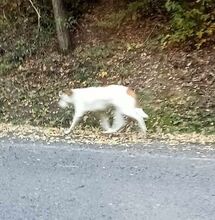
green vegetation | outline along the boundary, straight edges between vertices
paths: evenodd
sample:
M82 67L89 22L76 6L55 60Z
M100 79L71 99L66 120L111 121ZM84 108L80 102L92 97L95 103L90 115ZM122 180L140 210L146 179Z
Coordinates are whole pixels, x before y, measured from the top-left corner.
M214 104L215 96L214 62L215 58L214 48L215 38L215 3L211 0L185 1L161 0L157 1L151 0L121 1L111 4L104 0L94 1L81 0L77 1L64 1L68 19L65 24L70 31L73 48L67 55L59 54L58 45L56 38L53 11L51 2L42 0L33 1L41 16L39 31L37 13L28 1L14 0L9 1L3 0L0 4L3 13L0 17L0 95L0 122L26 123L45 126L67 126L72 114L72 110L60 110L57 105L58 91L66 87L79 87L103 85L115 83L128 85L136 89L140 99L140 105L151 116L147 124L151 132L161 131L166 132L178 131L183 132L196 132L215 133L215 108ZM85 116L83 125L98 126L97 119Z
M192 40L197 48L199 48L208 43L215 40L214 36L215 34L215 2L212 0L201 0L188 2L186 1L176 1L168 0L165 5L167 11L171 14L171 18L170 22L171 26L171 33L165 36L165 40L167 40L170 42L184 42L187 40Z

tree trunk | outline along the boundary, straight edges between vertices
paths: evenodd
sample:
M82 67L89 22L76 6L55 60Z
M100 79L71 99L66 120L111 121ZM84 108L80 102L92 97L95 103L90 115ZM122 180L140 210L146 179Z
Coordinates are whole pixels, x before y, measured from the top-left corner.
M65 24L66 20L65 13L63 6L62 0L52 0L52 2L54 13L56 28L59 45L60 49L64 52L65 52L69 49L70 45L69 33L68 29L67 29Z

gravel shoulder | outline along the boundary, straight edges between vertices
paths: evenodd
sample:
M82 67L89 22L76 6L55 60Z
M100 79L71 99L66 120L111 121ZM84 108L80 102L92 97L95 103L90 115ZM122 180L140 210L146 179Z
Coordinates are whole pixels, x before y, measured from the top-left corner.
M215 138L213 135L207 136L199 134L156 134L149 134L145 137L140 133L130 132L124 132L108 135L103 134L101 131L94 129L84 129L86 130L77 129L68 136L64 136L62 129L43 127L36 127L25 125L0 124L0 141L5 144L17 144L21 145L25 144L30 146L35 145L53 146L61 148L78 148L98 150L102 149L117 150L132 152L137 152L143 154L162 154L167 155L171 154L178 155L187 155L204 158L205 157L214 157L215 153Z

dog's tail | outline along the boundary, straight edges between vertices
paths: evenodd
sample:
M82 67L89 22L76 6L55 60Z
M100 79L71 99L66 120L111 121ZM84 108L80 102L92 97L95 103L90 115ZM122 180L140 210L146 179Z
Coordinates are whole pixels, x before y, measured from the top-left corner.
M137 113L140 115L141 115L141 117L145 118L143 119L147 119L150 117L140 108L136 108Z

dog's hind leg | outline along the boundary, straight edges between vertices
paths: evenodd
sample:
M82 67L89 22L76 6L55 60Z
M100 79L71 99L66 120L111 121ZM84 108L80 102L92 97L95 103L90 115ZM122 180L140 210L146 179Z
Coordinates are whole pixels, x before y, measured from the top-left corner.
M105 116L102 114L100 116L100 124L104 131L107 131L111 129L110 122L109 124L109 119Z
M124 114L129 117L135 119L138 123L139 126L144 133L145 134L147 130L144 119L143 118L140 114L139 115L135 108L134 109L132 108L129 109L123 110L123 114Z
M147 119L150 117L142 110L144 109L139 108L135 108L138 114L142 116L141 117L145 118L143 119Z
M108 127L106 126L104 133L112 133L116 132L122 128L124 126L125 122L124 118L120 111L116 110L115 109L114 118L114 119L112 127L111 128L109 123Z
M114 116L114 120L112 128L113 132L116 132L122 128L125 124L125 120L121 112L117 110L116 109Z

